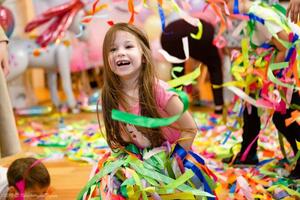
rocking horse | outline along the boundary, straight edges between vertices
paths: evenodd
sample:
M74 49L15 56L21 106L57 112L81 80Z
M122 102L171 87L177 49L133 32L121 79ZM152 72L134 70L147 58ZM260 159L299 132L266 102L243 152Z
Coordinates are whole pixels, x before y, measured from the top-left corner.
M26 26L25 32L30 32L41 25L53 20L46 30L34 40L12 39L9 44L9 56L11 69L6 81L10 81L23 73L28 68L42 68L46 70L47 74L48 85L50 90L51 97L53 104L57 107L61 106L57 90L57 72L61 73L60 74L62 85L67 98L67 105L73 112L77 112L76 101L72 90L70 66L71 49L69 41L64 39L67 34L67 30L72 32L78 35L80 33L79 39L84 40L87 38L83 26L80 26L80 22L84 15L84 4L79 0L72 0L72 1L49 9L40 15Z

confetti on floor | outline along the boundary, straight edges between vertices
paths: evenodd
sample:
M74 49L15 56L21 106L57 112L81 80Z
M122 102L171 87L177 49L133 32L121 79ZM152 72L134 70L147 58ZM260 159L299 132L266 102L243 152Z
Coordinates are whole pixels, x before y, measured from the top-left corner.
M284 161L280 147L277 132L274 125L270 123L264 130L259 139L258 146L258 156L260 161L258 165L244 168L222 163L222 159L230 156L234 151L235 155L240 149L241 138L242 132L239 125L233 130L229 139L224 144L224 141L228 134L230 125L234 124L235 117L227 116L227 127L222 117L213 114L194 112L194 117L198 126L199 132L193 145L193 149L205 158L210 168L215 172L219 179L219 185L216 192L220 200L221 199L288 199L300 199L300 180L291 180L286 177L293 168ZM292 158L292 152L289 144L285 141L284 146L287 152L288 157Z
M234 112L228 114L226 124L221 116L205 112L192 112L198 126L199 132L194 142L193 149L195 151L204 157L209 167L215 172L219 179L219 184L216 190L219 199L278 199L300 199L300 181L285 179L292 167L284 161L281 151L276 130L273 124L268 125L260 137L258 151L258 156L260 161L260 165L246 168L242 168L222 163L222 159L228 157L233 153L237 153L240 147L241 137L241 130L240 123L236 123L238 119ZM44 152L39 153L37 157L45 157L54 159L64 157L76 161L83 161L94 163L109 149L101 133L96 118L96 114L91 114L86 118L80 114L75 117L68 115L53 114L48 116L28 117L18 119L18 125L20 136L23 142L35 146L43 147ZM288 144L285 140L285 148L290 159L293 155Z
M101 134L97 120L87 120L83 118L72 120L71 114L62 116L57 114L54 114L49 116L29 117L17 119L20 138L27 144L34 146L44 147L44 152L36 156L45 157L54 159L57 158L66 157L69 159L77 161L86 161L94 164L102 154L108 151L108 146ZM94 117L96 119L95 114Z

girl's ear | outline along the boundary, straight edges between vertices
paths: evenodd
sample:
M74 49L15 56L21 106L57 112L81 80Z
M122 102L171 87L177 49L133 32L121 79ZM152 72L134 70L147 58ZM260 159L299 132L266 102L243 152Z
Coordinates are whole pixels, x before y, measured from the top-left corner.
M14 200L19 194L18 190L13 186L9 186L7 194L7 200Z

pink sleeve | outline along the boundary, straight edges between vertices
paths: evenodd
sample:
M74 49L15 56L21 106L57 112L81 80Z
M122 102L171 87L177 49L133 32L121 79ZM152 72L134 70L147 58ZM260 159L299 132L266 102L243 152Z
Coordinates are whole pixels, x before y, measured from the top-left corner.
M164 110L168 102L172 96L177 95L175 92L169 91L170 88L168 84L165 82L161 80L158 80L158 83L156 89L156 99L159 107Z
M171 91L169 91L170 87L169 86L166 82L159 80L156 89L156 98L158 106L159 107L158 110L162 117L170 117L166 111L166 107L169 100L175 95L177 96L177 94L175 92ZM165 139L171 143L171 144L178 140L180 137L180 132L176 129L175 129L168 126L166 127L162 127L162 131Z

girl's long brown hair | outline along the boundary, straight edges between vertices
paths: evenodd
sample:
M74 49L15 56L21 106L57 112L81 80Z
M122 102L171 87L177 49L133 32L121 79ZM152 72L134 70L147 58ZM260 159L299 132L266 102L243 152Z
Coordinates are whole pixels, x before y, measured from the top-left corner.
M126 95L123 91L121 82L119 77L114 73L111 70L108 59L111 47L115 39L116 31L124 31L130 33L135 36L143 51L142 68L138 79L139 95L139 103L142 116L155 117L153 118L160 117L157 108L155 92L156 78L153 64L149 42L145 34L135 26L127 23L117 23L110 28L106 34L103 45L104 76L104 82L102 94L102 106L105 129L106 129L106 138L109 146L113 149L127 145L127 144L122 138L120 133L126 131L125 124L114 120L111 117L112 109L119 109L120 105L127 109L128 109L128 105L126 101ZM163 141L163 137L159 128L152 129L140 127L135 127L149 139L153 147L159 146Z

